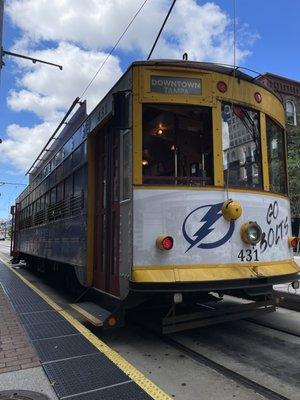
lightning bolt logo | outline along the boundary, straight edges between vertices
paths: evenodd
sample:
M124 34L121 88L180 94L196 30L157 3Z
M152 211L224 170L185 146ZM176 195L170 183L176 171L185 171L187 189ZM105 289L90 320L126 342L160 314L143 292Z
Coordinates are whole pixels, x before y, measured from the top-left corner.
M223 237L216 241L211 243L202 243L202 240L208 236L215 228L213 226L222 216L221 208L223 203L217 203L219 204L201 206L192 211L186 218L184 221L182 228L183 235L184 237L190 245L185 252L186 253L192 248L197 245L198 248L206 249L210 249L221 246L229 240L233 233L235 225L234 221L230 221L229 228L227 232ZM205 223L190 237L187 233L186 226L190 218L193 214L199 210L205 208L209 209L200 221Z

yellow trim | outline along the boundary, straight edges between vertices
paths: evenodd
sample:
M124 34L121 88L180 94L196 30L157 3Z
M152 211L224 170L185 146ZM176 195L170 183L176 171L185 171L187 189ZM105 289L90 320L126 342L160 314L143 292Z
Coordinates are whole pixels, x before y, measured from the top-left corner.
M91 286L93 282L94 266L94 244L95 210L95 151L96 135L89 135L87 142L88 168L88 194L87 201L88 205L87 210L87 267L86 271L87 277L87 285Z
M283 261L267 262L241 263L225 264L193 265L161 265L133 266L132 271L132 280L136 282L152 283L167 282L199 282L253 278L258 277L268 277L299 273L300 269L294 260L281 260Z
M280 101L276 96L266 89L252 82L250 82L217 72L198 69L185 69L181 67L167 66L135 66L132 71L138 70L139 77L138 96L140 102L152 103L187 104L215 106L217 100L240 103L256 109L269 115L283 127L285 126L285 117L284 110ZM154 74L162 76L185 77L202 79L202 95L197 95L171 94L155 93L150 91L150 76ZM227 85L228 89L226 93L217 92L216 85L218 81L224 81ZM262 96L262 103L256 103L254 96L255 92L259 92ZM234 85L234 93L231 92Z
M213 147L214 167L213 165L214 173L214 184L218 186L224 186L223 160L223 152L222 135L221 112L221 102L217 102L217 106L212 108L212 115L213 137Z
M285 116L283 107L279 99L266 89L253 83L224 74L212 71L193 69L186 69L182 67L166 66L134 66L132 70L133 104L133 185L142 184L142 103L149 103L180 104L204 105L212 108L213 139L214 169L214 184L218 186L224 186L222 138L221 111L221 101L233 102L253 108L260 112L262 161L263 187L265 191L269 191L269 175L267 153L265 114L267 114L284 128L285 124ZM185 77L202 79L202 95L197 95L173 94L157 93L151 92L150 83L150 76L154 74L162 76ZM226 93L219 92L216 87L218 81L224 81L227 85L228 89ZM255 92L259 92L262 96L262 103L257 103L254 96Z
M95 317L87 311L82 308L77 304L70 304L71 307L75 310L81 315L87 319L87 320L95 326L101 326L101 322L102 322L100 319Z
M147 378L138 370L115 351L112 349L95 335L88 329L59 306L48 296L44 292L37 288L25 278L11 267L9 264L0 257L0 261L10 269L14 273L29 287L42 298L63 317L103 354L128 376L139 386L154 399L159 400L173 400L170 396L163 391L155 384Z
M270 190L269 177L269 165L268 160L267 143L266 122L266 117L264 113L260 113L260 123L261 143L262 163L263 186L264 190L268 191Z
M207 186L203 187L198 186L168 185L134 185L133 189L137 189L139 190L143 189L150 190L187 190L208 191L220 191L224 192L224 187ZM256 194L282 198L286 200L289 200L287 196L273 192L269 192L252 189L233 188L229 188L229 192L239 193L243 193L252 194L256 195Z
M132 85L133 99L132 103L133 111L133 184L142 184L142 106L139 101L139 67L134 67L132 73Z

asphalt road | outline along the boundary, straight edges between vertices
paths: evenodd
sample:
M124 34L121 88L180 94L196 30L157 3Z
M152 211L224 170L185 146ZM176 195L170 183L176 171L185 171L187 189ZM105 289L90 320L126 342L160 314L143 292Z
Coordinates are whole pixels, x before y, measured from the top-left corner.
M280 309L277 313L270 314L259 318L256 322L269 325L269 327L263 326L247 321L239 321L173 334L172 338L207 357L271 389L292 400L299 400L300 372L299 362L300 340L296 335L300 335L300 314L289 310ZM200 364L180 351L167 344L159 338L144 329L133 326L128 326L121 329L97 333L105 342L173 397L179 400L212 400L217 399L228 400L233 399L248 400L265 399L260 395L205 365ZM72 300L62 292L50 286L38 276L34 275L22 268L18 271L33 283L55 299L63 307L69 310L69 304ZM6 242L0 242L0 252L8 258L10 244ZM277 331L288 327L292 334Z

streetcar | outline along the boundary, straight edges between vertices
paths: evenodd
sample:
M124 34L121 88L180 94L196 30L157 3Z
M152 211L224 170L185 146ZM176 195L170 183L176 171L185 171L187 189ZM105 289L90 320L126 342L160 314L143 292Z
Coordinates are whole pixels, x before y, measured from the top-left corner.
M276 94L257 80L236 68L210 63L168 60L135 61L91 113L87 115L85 102L81 103L60 134L36 161L29 172L29 185L18 198L12 211L14 221L12 255L15 261L23 259L34 268L48 273L57 271L69 284L74 276L79 284L99 296L99 301L108 316L104 324L119 325L124 310L147 303L168 305L174 314L174 305L198 303L213 295L221 299L224 294L270 299L273 285L297 281L299 268L293 259L293 250L299 239L292 236L287 180L285 122L284 108Z

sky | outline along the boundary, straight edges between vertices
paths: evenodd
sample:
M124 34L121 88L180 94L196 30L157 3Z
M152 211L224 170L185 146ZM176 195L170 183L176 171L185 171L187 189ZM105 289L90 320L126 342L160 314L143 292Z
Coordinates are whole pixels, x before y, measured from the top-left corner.
M13 184L1 186L1 182L27 184L25 173L57 126L74 99L81 94L131 19L145 0L5 0L3 46L5 50L21 53L63 65L63 70L11 57L4 56L5 65L1 71L0 94L0 190L0 218L7 217L12 203L25 186ZM300 0L236 0L236 64L262 73L271 72L300 81L299 31ZM215 62L233 64L233 30L234 0L201 1L197 0L177 0L175 6L154 52L152 58L168 58L181 59L183 53L187 52L190 60ZM146 59L172 0L148 0L120 43L85 95L90 112L133 61Z

